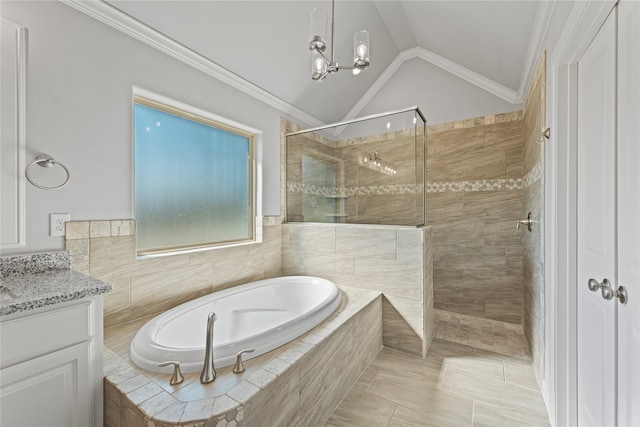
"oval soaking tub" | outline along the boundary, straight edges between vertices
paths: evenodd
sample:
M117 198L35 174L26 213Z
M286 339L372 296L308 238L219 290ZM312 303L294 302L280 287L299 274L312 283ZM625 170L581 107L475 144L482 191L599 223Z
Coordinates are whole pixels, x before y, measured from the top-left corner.
M182 304L155 317L141 327L131 342L130 351L131 358L135 364L144 369L155 372L171 373L171 367L159 368L158 364L168 361L179 361L183 373L201 372L204 361L207 316L211 312L216 312L217 319L214 324L213 354L216 368L234 364L237 352L255 347L255 352L243 354L244 360L256 357L280 346L307 332L331 315L341 304L341 293L334 283L325 279L307 276L290 276L257 281L215 292Z

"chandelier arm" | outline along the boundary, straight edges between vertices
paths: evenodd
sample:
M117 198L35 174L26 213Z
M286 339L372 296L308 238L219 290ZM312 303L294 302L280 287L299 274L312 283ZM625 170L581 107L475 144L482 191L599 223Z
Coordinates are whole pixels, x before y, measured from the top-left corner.
M322 51L321 51L316 48L315 48L312 50L316 52L329 63L331 63L331 62L328 57L324 55Z
M335 63L334 50L334 44L335 22L335 0L332 0L332 14L331 35L331 43L330 47L331 51L330 54L331 58L330 63L333 64Z

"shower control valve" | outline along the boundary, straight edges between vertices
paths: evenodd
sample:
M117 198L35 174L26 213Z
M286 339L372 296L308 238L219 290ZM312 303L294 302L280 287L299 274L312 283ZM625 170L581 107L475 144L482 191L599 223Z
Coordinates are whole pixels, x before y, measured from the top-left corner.
M528 219L518 220L516 223L516 229L520 229L521 224L522 225L526 226L529 232L533 231L532 230L532 226L533 220L531 219L532 215L529 211L527 218Z

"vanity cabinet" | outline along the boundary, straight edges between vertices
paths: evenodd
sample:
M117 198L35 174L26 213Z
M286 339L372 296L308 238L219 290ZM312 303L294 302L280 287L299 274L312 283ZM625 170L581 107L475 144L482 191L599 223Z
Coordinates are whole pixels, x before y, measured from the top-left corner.
M102 349L103 344L102 311L102 297L98 296L23 312L0 318L0 426L103 426L102 394Z

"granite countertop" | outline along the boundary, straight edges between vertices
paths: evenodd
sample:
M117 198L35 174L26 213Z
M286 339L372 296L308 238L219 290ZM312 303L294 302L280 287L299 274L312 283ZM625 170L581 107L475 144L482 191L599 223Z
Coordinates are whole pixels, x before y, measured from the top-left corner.
M112 291L112 285L70 269L68 261L68 253L62 252L54 255L46 254L39 254L16 257L0 257L0 316L6 316L12 314L49 306L79 299L86 297L100 295Z

